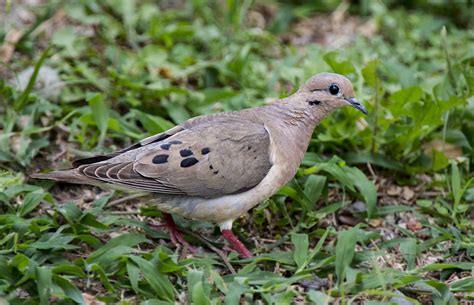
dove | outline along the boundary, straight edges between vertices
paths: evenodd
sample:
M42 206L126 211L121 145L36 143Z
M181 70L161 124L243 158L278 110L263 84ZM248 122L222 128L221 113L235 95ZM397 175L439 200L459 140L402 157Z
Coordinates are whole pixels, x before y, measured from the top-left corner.
M186 243L173 221L171 214L177 214L187 218L211 222L219 226L222 234L232 248L246 258L253 255L232 232L232 225L234 221L263 200L273 195L295 175L309 144L314 128L327 116L336 109L349 105L367 115L367 110L354 96L354 91L350 80L341 75L332 73L320 73L307 80L294 94L266 105L232 112L224 112L195 117L161 133L148 137L133 145L112 153L74 161L71 169L31 175L33 178L57 180L70 183L87 184L150 193L158 210L162 211L173 242Z

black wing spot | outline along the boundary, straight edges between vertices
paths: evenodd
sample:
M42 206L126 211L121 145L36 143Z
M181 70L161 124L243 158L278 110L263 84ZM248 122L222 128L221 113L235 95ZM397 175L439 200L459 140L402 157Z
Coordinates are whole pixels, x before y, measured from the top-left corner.
M196 158L190 157L192 158L187 158L181 161L180 166L183 168L191 167L192 166L199 162L198 161Z
M214 169L213 165L210 165L209 167L211 170Z
M175 141L171 141L167 143L165 143L161 145L160 144L160 148L164 149L165 150L169 150L172 145L178 144L182 144L182 142L181 141L173 140Z
M170 148L172 144L170 143L166 143L161 145L160 144L160 148L164 150L169 150L169 148Z
M216 175L220 172L218 171L214 171L213 174Z
M181 152L180 153L181 157L188 157L192 155L193 155L193 151L190 149L183 149L179 151Z
M110 159L119 154L110 154L112 155L107 155L105 156L101 155L87 158L75 160L72 162L73 167L78 167L82 165L90 164L103 161Z
M252 147L251 146L247 146L247 149L250 150L251 150Z
M211 150L207 147L203 148L201 151L202 155L205 155L208 154L210 151Z
M156 155L152 160L153 163L156 164L162 164L167 162L168 160L169 155L163 154L159 154L161 155Z

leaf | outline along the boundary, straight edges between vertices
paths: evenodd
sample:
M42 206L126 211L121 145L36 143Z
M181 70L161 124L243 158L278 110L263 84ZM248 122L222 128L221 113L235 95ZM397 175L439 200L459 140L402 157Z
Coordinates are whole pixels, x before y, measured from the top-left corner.
M353 167L346 168L346 173L351 179L353 183L357 188L362 195L364 199L366 205L368 217L371 218L375 214L377 201L377 191L374 183L367 178L364 173L357 168Z
M293 258L299 270L301 266L303 266L306 260L308 253L308 248L309 244L308 235L306 234L302 234L296 233L291 235L291 240L294 246L294 251Z
M470 277L463 278L450 283L450 288L452 292L473 292L474 290L474 276L468 276Z
M52 273L56 275L59 274L67 274L76 276L80 278L84 278L88 277L86 275L81 268L75 265L63 264L59 265L57 265L53 268L52 269Z
M198 305L207 305L211 304L209 297L205 294L203 286L204 281L199 281L193 285L192 292L192 296L193 304Z
M344 231L338 233L337 244L335 249L335 253L336 259L335 265L338 287L342 284L346 276L346 270L351 263L355 253L355 247L357 239L358 228L352 228L352 229Z
M332 163L325 163L320 165L320 171L324 171L330 174L337 180L342 183L342 184L348 188L353 191L355 190L354 187L352 180L346 173L338 164Z
M249 287L245 286L241 281L239 284L238 278L234 278L234 280L229 286L229 291L225 296L224 303L222 304L233 305L239 305L240 303L241 295L250 290Z
M52 43L58 46L63 47L67 50L69 56L75 57L78 56L79 52L75 47L74 49L75 42L78 37L78 36L75 32L74 28L71 26L65 26L57 29L54 33L52 37Z
M34 191L36 192L31 192L26 195L21 206L20 207L18 211L18 215L23 217L36 208L47 194L42 191Z
M81 291L67 279L61 276L57 275L53 275L53 282L62 289L65 295L66 296L71 299L75 302L79 304L85 304Z
M462 196L461 189L461 179L459 169L456 163L457 162L452 161L451 164L451 186L454 199L454 206L456 207L460 202Z
M133 247L141 243L148 242L148 241L143 235L137 234L127 233L112 239L104 245L94 252L87 257L87 262L91 263L96 262L105 262L110 263L115 258L122 255L130 253L133 249Z
M147 131L149 134L153 134L160 133L174 127L174 124L169 121L157 116L150 115L135 109L132 112L133 114L140 122Z
M317 175L309 175L305 183L304 188L304 193L308 199L309 201L309 206L310 208L314 207L314 206L319 199L326 183L327 178L325 176Z
M23 108L27 102L30 94L33 89L34 86L40 69L46 59L49 55L49 53L51 49L51 47L50 47L45 50L44 50L35 66L34 70L26 87L19 98L15 101L14 106L15 110L19 110Z
M392 94L389 99L390 101L389 108L393 115L396 117L403 115L412 116L411 104L418 102L422 99L424 94L423 90L420 87L416 86L402 89L393 93Z
M140 276L139 275L140 270L139 269L135 264L128 260L127 261L127 272L129 276L129 280L133 290L134 290L136 294L139 294L139 287L138 285Z
M90 265L87 267L91 270L90 271L97 273L102 284L109 292L114 292L115 290L113 286L111 284L106 273L102 267L98 264L95 263Z
M109 112L107 107L104 102L102 94L98 93L91 97L88 101L95 123L100 132L99 142L99 146L101 146L104 140L108 127L109 116Z
M37 267L36 270L37 287L38 293L40 299L40 303L41 305L45 305L49 304L49 298L51 294L52 284L52 275L51 270L45 267Z
M173 286L168 278L157 270L156 266L155 266L150 262L140 257L136 256L130 256L130 258L138 267L143 274L145 279L150 285L156 293L159 296L165 300L169 300L170 301L174 299L174 293Z
M86 226L94 227L95 228L105 230L109 228L108 226L98 221L96 217L90 213L86 213L82 215L80 219L80 223Z
M373 88L375 88L378 80L377 70L380 63L378 59L374 59L370 61L369 61L362 70L362 76L363 76L366 83Z
M411 270L415 268L415 260L417 256L418 250L417 242L416 239L412 238L407 238L400 242L400 252L404 257L407 263L407 270Z
M188 294L190 299L193 300L193 289L194 285L195 285L203 280L203 271L194 269L189 269L191 270L188 270L187 278L188 290Z
M355 72L355 68L351 61L347 60L338 60L338 57L339 53L335 51L327 53L323 57L324 61L329 65L334 72L339 74L346 75Z
M311 304L320 305L329 305L332 298L324 293L322 292L311 289L308 293L307 295L309 300L313 303Z
M363 164L368 163L384 168L396 171L403 171L403 165L395 160L388 159L386 155L367 153L363 152L351 153L350 152L343 155L344 160L346 160L350 164Z

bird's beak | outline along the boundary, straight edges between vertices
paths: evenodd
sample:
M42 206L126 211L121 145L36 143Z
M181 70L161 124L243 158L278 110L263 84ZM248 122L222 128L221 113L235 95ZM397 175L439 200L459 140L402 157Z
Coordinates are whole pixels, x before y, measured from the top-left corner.
M350 104L350 105L359 110L366 115L368 114L368 113L367 109L363 106L363 104L353 97L352 97L344 99Z

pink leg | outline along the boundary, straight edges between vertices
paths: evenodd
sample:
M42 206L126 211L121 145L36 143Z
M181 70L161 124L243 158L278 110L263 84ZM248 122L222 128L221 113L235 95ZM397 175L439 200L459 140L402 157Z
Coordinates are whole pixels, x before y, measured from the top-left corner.
M194 247L190 246L188 242L183 238L182 234L178 229L171 215L167 213L163 213L163 217L165 221L165 224L159 226L164 226L168 231L170 235L171 243L176 246L180 244L191 251L192 253L196 253L197 251Z
M245 258L249 258L253 256L251 253L243 244L233 233L231 230L222 230L222 236L229 242L232 247L233 248Z

